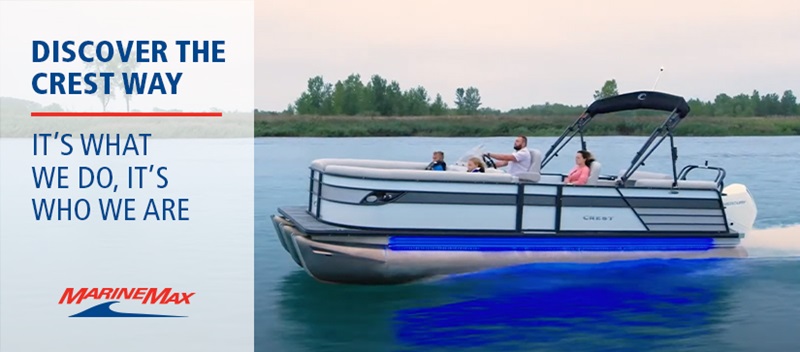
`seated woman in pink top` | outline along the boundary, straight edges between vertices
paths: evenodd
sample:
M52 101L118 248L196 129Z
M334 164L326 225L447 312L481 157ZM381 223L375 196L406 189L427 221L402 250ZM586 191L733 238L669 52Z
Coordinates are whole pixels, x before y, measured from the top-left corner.
M594 159L591 153L585 150L581 150L577 152L576 157L575 156L576 165L569 173L567 177L564 181L565 184L570 185L585 185L587 182L590 174L590 170L589 166Z

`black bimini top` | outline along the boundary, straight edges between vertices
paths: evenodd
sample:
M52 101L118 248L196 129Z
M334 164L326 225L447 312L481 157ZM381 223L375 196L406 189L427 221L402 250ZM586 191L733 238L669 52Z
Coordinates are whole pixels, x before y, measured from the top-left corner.
M621 111L641 109L648 109L666 111L670 112L676 110L681 119L687 116L690 110L689 106L685 99L681 97L664 93L651 91L639 91L613 96L598 100L593 103L587 108L586 113L591 116Z

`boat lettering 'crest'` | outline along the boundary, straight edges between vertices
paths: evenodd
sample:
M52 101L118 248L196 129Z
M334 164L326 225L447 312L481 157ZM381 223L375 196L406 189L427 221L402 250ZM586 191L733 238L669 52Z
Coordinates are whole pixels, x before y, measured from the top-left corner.
M589 221L611 221L613 220L613 216L583 216L583 219Z

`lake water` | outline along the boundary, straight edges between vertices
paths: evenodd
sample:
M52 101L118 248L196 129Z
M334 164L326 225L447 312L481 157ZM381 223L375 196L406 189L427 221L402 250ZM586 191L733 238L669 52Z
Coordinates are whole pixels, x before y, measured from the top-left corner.
M255 141L255 342L257 351L431 351L444 350L491 351L567 351L629 350L644 351L787 351L800 349L800 174L800 137L677 138L678 167L706 162L727 169L726 184L745 183L758 204L757 230L743 242L752 258L737 260L663 261L657 260L587 265L574 264L528 265L456 276L432 282L387 287L353 286L318 283L297 266L282 248L269 219L279 205L305 205L310 161L319 158L373 158L428 162L433 150L443 150L449 163L479 143L489 152L512 152L513 137L492 138L262 138ZM589 137L588 147L603 165L603 173L615 174L628 166L645 137ZM568 172L580 143L575 141L544 169L548 172ZM641 170L671 172L668 139ZM529 138L529 146L545 152L555 138Z

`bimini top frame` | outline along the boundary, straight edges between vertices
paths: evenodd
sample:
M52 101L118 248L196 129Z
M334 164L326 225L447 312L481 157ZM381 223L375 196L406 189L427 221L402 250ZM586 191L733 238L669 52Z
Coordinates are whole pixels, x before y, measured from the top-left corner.
M689 114L690 110L689 106L685 99L681 97L660 92L650 91L638 91L596 100L578 118L572 125L568 127L550 148L543 159L542 168L566 146L576 134L580 134L581 144L581 149L586 150L586 144L583 133L586 125L597 115L630 110L647 109L671 112L665 122L653 131L648 140L638 152L632 161L630 166L620 179L624 183L658 146L668 135L672 149L673 185L677 184L677 174L676 170L677 150L674 145L672 132L679 122ZM655 139L660 138L653 146Z

